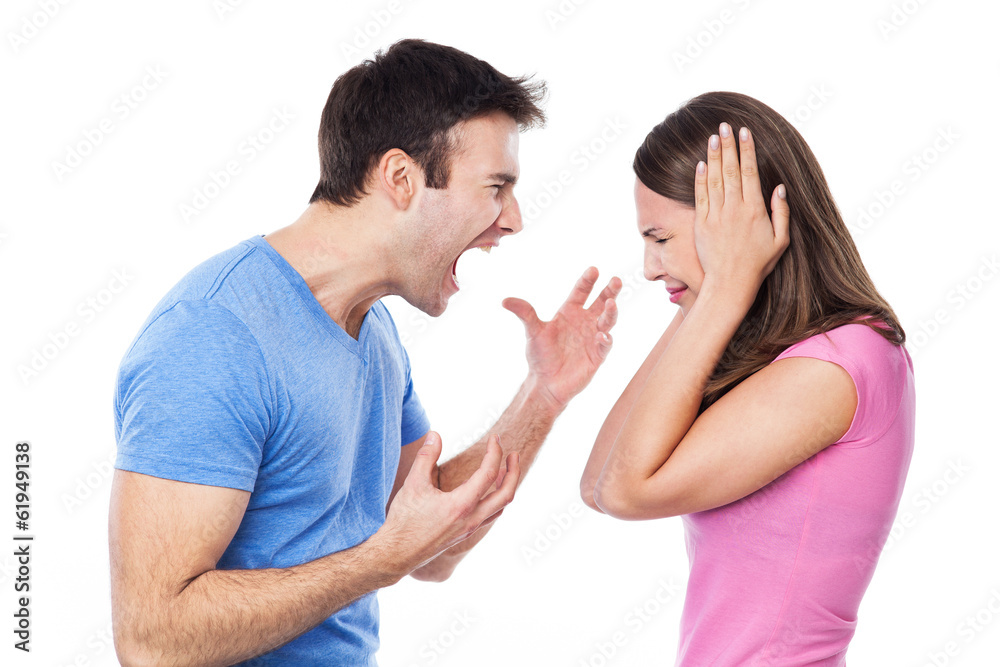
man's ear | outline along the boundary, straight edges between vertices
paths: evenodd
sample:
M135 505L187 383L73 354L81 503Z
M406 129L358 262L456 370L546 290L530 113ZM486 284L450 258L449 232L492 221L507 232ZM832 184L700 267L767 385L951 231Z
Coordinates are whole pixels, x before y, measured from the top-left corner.
M382 192L391 199L399 210L406 210L419 189L424 186L424 177L422 169L417 164L406 152L400 149L391 149L384 154L377 165L376 174L376 188Z

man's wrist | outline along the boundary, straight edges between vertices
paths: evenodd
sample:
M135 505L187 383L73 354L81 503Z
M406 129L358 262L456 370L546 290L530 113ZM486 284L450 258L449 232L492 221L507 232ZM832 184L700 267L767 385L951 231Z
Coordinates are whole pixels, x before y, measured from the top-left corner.
M529 373L529 375L524 384L525 392L525 401L527 404L539 407L547 413L553 420L561 414L568 404L568 400L564 401L559 399L555 395L539 377Z
M378 588L383 588L396 584L410 573L414 569L406 556L399 547L397 542L391 538L385 529L384 525L358 547L362 549L361 557L366 561L379 564L378 581Z

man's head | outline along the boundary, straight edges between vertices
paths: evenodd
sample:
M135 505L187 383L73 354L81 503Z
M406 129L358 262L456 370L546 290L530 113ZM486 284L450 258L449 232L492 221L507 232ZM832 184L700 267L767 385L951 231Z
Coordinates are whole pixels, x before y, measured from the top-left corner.
M394 148L403 150L424 170L428 188L447 188L450 176L450 157L456 147L450 130L461 122L499 111L511 117L522 130L545 124L544 113L538 105L545 91L544 82L529 82L527 77L512 78L499 72L489 64L455 48L415 39L396 42L387 50L345 72L335 81L322 114L319 138L321 176L309 203L321 200L344 207L356 203L369 191L371 173L385 152Z
M501 237L521 230L520 213L512 189L519 173L518 132L545 122L539 103L545 91L544 83L508 77L485 62L456 49L419 40L404 40L343 74L334 84L323 113L319 137L321 177L309 203L322 202L346 209L361 204L373 207L380 233L391 238L392 255L379 259L392 264L396 292L416 307L435 317L443 312L449 298L458 288L453 276L458 257L467 249L496 244Z

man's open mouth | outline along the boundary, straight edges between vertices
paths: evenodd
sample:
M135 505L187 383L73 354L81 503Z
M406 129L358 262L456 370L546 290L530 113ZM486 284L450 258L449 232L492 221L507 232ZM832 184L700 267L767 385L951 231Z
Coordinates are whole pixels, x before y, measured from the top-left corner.
M453 263L452 270L452 276L455 280L457 285L457 263L462 254L473 248L471 248L464 251L457 257ZM484 244L486 245L474 246L487 253L491 251L493 244Z

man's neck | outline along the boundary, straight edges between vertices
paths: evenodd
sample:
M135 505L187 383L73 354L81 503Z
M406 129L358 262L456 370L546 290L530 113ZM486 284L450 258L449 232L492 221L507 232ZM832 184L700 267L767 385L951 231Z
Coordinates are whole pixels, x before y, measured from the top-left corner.
M265 240L302 276L313 295L335 323L357 340L364 318L373 303L384 296L396 293L391 278L392 262L372 262L373 258L388 258L392 256L386 240L373 233L377 228L370 210L362 204L348 208L336 207L320 202L310 205L294 223L265 236Z

